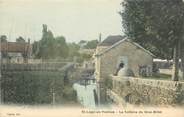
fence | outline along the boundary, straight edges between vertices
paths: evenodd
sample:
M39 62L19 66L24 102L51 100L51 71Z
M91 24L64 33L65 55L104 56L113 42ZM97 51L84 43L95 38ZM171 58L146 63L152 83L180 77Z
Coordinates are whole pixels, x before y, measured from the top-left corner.
M53 62L51 63L43 63L29 64L31 63L27 64L1 64L1 70L2 72L7 71L53 71L57 70L61 68L65 65L67 64L64 62Z

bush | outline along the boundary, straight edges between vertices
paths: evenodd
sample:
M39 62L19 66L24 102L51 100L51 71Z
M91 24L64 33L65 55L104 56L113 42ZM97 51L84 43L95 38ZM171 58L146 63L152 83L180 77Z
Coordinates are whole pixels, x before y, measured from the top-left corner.
M62 102L62 99L69 100L71 100L75 98L74 96L74 92L72 91L72 87L68 85L67 87L64 86L63 77L63 73L61 72L37 72L39 71L31 72L26 71L22 72L13 72L5 74L3 74L2 81L3 100L5 104L13 103L14 104L51 104L52 102L53 90L55 93L55 95L58 99L56 101ZM61 101L58 100L60 99Z

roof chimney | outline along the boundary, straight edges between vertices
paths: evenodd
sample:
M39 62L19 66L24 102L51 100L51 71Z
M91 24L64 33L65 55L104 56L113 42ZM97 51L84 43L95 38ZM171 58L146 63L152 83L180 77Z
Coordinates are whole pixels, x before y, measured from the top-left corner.
M100 32L99 37L99 42L97 43L101 43L102 34Z

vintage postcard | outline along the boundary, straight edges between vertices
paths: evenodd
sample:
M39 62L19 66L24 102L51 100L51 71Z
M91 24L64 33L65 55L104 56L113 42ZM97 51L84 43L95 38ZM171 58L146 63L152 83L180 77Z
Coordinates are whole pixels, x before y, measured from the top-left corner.
M184 117L184 0L0 0L0 117L62 117L66 116L75 117L109 117L113 116L118 117Z

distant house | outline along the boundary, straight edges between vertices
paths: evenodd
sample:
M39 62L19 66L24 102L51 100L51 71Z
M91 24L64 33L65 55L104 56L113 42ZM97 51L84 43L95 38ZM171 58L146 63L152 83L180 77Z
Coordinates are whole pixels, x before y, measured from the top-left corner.
M0 62L7 63L19 63L28 62L28 58L30 58L32 51L32 47L30 43L31 42L2 42L0 45L1 46L0 49L2 61Z
M138 44L130 40L125 37L118 35L116 36L109 36L97 46L96 51L94 56L95 58L95 75L98 80L101 79L108 77L109 77L110 74L114 74L120 62L122 62L126 65L124 66L130 68L133 72L135 76L139 76L142 75L146 76L150 76L152 75L153 57L154 55L147 50L142 47Z

